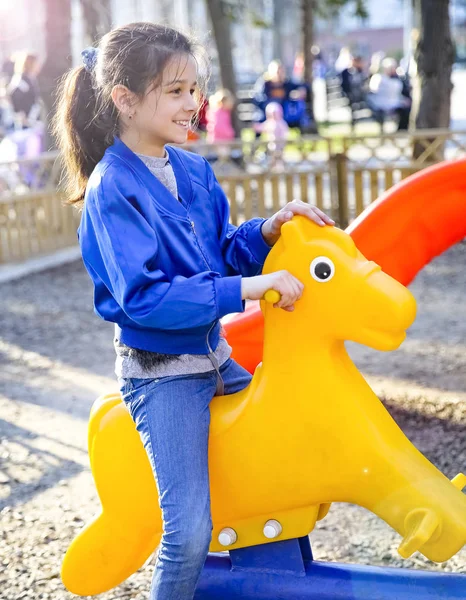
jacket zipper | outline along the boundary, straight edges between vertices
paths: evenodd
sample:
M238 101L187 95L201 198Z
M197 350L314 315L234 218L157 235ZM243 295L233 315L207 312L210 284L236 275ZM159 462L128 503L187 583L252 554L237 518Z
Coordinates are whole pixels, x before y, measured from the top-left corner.
M217 358L214 353L210 345L209 338L210 333L215 325L215 323L213 323L209 330L207 334L206 340L209 353L209 359L213 366L215 370L217 375L216 396L223 396L225 391L223 379L220 372L220 367Z
M194 221L190 221L194 237L197 245L204 261L208 269L208 270L212 270L212 269L207 260L202 250L196 235L195 226Z
M209 353L209 359L214 367L217 374L217 380L216 395L220 396L224 396L224 383L220 373L218 362L213 350L210 344L209 338L210 334L216 323L214 322L210 327L207 333L206 338L206 343ZM194 237L198 246L199 250L208 269L211 270L211 268L202 250L197 238L194 221L191 221L191 225Z
M209 270L211 270L211 266L209 265L207 260L201 248L197 238L194 221L191 220L191 226L193 233L195 239L200 252L206 265ZM209 341L209 337L211 332L215 325L215 321L209 329L207 333L206 340L207 347L209 351L209 353L213 355L214 353L212 349ZM218 373L219 374L218 370L216 369Z
M210 354L213 354L213 351L210 344L209 339L210 334L212 330L216 323L214 322L209 329L207 333L206 340L207 346Z

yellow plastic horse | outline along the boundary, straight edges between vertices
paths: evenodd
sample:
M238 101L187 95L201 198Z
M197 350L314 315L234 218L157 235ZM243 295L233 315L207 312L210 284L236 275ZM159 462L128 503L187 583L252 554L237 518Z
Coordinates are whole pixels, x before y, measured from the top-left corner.
M405 338L405 332L415 319L415 301L408 290L362 256L348 235L334 227L320 228L300 216L283 226L282 235L266 261L264 273L287 269L303 282L306 288L293 313L273 308L272 302L262 302L265 320L264 358L247 389L229 396L215 398L211 403L210 462L213 533L211 551L225 550L308 535L333 501L356 503L380 516L403 536L399 551L405 558L418 550L433 561L446 561L466 543L466 497L461 493L466 477L460 474L451 483L409 442L352 363L343 344L348 339L381 350L395 350ZM163 530L154 478L136 429L119 397L115 396L98 400L92 411L89 429L89 452L93 473L103 510L73 541L63 561L62 578L68 590L81 595L96 594L112 588L138 569L156 548Z

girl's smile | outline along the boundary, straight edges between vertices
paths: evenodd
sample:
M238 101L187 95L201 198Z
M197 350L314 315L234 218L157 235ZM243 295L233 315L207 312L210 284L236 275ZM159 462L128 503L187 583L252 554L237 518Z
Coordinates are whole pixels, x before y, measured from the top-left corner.
M182 121L181 120L179 121L174 121L176 124L180 126L184 129L188 129L190 121L186 120Z

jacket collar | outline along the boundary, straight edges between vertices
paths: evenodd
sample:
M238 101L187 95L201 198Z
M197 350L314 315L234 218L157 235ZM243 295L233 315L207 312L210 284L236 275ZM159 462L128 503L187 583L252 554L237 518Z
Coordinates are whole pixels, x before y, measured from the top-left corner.
M178 190L178 195L181 199L185 207L189 210L189 208L193 199L193 189L191 179L185 165L180 157L180 152L172 146L165 146L169 157L169 161L171 164L174 171Z
M187 170L180 157L178 151L171 147L166 147L170 162L174 172L177 184L178 194L181 202L174 198L170 191L155 177L139 157L116 136L114 142L107 150L108 153L116 156L127 162L132 169L136 172L146 187L153 197L155 202L168 212L184 219L188 218L188 212L193 198L192 185Z

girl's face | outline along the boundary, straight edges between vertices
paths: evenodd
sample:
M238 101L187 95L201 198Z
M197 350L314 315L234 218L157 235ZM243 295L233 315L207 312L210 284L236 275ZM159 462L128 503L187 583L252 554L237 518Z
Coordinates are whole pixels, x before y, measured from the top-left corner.
M225 98L221 104L222 108L229 111L232 111L234 107L234 103L233 99L229 98Z
M194 58L188 55L184 55L174 58L168 63L164 71L161 84L154 89L150 89L143 99L137 102L134 108L134 114L128 127L137 129L142 142L146 145L162 148L167 143L181 144L186 142L190 122L197 108L197 103L194 96L197 86L197 67Z

